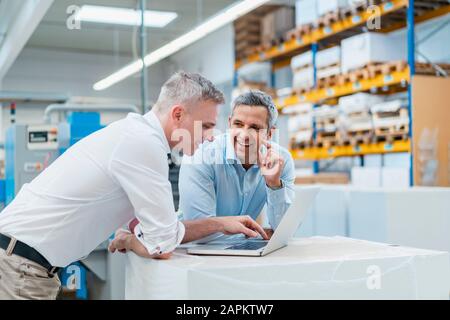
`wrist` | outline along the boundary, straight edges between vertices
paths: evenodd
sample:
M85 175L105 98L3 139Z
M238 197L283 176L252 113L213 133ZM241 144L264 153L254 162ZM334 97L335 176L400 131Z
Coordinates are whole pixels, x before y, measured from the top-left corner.
M220 218L218 217L213 217L208 219L210 219L211 230L212 228L213 233L219 232L223 233L224 231L224 226Z
M277 179L279 180L271 181L267 181L266 179L266 184L269 188L274 190L281 189L283 186L281 179Z

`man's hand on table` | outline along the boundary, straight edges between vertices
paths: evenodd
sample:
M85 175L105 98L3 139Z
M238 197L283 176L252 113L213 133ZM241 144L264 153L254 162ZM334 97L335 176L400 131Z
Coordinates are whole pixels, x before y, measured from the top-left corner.
M172 253L166 253L159 255L150 255L144 245L137 239L135 235L131 233L124 230L118 230L115 235L114 239L110 244L108 249L111 253L115 253L117 251L124 253L131 251L140 257L158 259L165 260L171 257Z

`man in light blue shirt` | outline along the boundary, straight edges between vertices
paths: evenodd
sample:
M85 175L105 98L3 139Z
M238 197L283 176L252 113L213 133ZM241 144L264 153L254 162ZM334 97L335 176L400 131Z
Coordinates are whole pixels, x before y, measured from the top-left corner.
M180 172L179 182L180 202L179 206L185 220L193 220L219 216L231 216L248 215L255 219L259 216L264 206L267 205L266 214L271 228L275 230L294 198L294 190L295 170L293 161L289 152L274 142L269 142L273 135L278 114L277 110L271 97L260 91L251 91L238 97L232 104L232 114L229 119L229 131L225 134L219 136L212 142L205 142L192 157L184 157Z

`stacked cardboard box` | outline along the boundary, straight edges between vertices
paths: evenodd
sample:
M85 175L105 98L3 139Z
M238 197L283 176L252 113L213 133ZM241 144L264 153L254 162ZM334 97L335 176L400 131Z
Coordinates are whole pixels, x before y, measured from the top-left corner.
M319 173L319 174L304 176L297 176L295 180L295 184L349 184L349 176L345 173Z
M254 48L260 45L261 41L261 19L259 15L255 14L250 14L238 19L234 22L235 38L235 53L236 59L241 59L253 53Z
M295 13L293 7L282 7L278 9L265 15L261 20L261 43L265 49L266 49L285 40L285 34L295 26Z

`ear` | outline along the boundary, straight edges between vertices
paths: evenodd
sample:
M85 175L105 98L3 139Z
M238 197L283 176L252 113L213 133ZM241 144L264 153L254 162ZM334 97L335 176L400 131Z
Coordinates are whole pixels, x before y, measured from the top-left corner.
M231 128L231 124L232 116L229 116L228 121L229 128Z
M179 123L182 121L184 114L185 111L183 106L179 105L174 105L172 108L171 113L171 117L174 123Z

